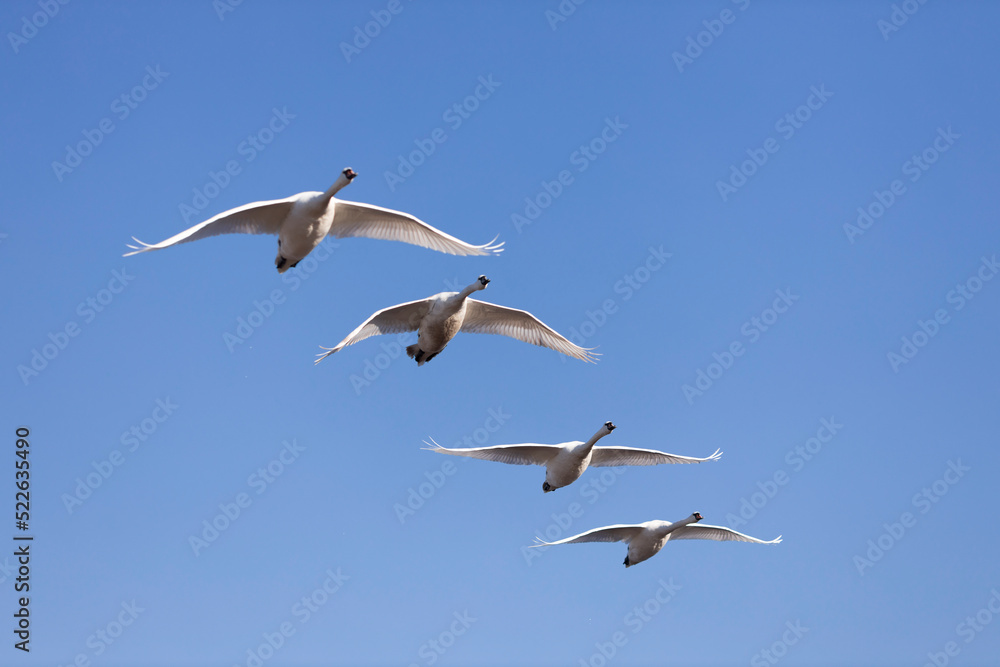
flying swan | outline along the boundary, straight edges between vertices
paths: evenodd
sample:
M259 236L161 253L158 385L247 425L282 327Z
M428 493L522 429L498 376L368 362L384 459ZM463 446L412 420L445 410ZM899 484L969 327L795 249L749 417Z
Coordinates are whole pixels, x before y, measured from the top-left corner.
M442 447L432 440L426 443L428 451L518 465L545 465L546 475L542 488L546 493L571 484L579 478L588 467L635 466L682 463L697 463L719 459L723 453L719 450L705 458L685 457L653 450L628 447L595 447L598 440L611 433L617 427L609 420L586 442L575 441L554 445L530 444L518 444L462 449L450 449Z
M765 541L746 535L725 527L708 525L694 525L704 517L697 511L687 518L673 523L655 520L639 524L622 524L603 527L554 542L546 542L536 537L536 543L533 547L545 547L561 544L587 542L624 542L628 544L628 552L624 562L626 568L646 560L658 553L668 541L682 539L704 539L718 541L733 541L763 544L776 544L781 542L781 535L772 541Z
M363 237L404 242L455 255L488 255L502 252L503 242L496 243L496 239L487 244L477 246L466 243L429 225L409 214L372 205L335 199L334 195L349 184L358 175L347 167L326 192L305 192L282 199L250 203L221 213L157 244L147 244L133 237L138 245L128 245L133 251L124 255L129 256L222 234L278 234L278 252L275 262L278 272L283 273L307 256L326 236L341 237Z
M505 335L531 344L546 347L586 362L596 361L590 349L577 346L526 311L509 308L468 298L473 292L485 289L490 280L485 276L481 276L460 292L443 292L424 299L405 303L379 310L333 348L322 347L326 352L318 355L315 364L345 347L376 335L414 331L419 331L418 342L406 348L407 355L415 359L420 367L440 353L458 332Z

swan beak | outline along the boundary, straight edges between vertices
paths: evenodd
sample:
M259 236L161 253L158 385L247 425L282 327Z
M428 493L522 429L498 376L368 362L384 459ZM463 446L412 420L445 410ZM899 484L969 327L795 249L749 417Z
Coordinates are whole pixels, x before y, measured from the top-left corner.
M610 421L609 421L605 423L605 425L609 432L614 430L617 427Z
M696 512L694 513L695 521L700 521L703 519L702 515L698 512Z
M350 168L346 168L342 173L349 181L354 179L358 174Z
M491 281L485 275L481 275L478 280L484 287L490 283Z

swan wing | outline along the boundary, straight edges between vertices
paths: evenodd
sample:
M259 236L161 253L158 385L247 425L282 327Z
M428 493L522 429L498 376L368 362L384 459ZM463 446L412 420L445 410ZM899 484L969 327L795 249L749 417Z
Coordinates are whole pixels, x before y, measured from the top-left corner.
M587 362L596 362L595 355L590 349L577 346L526 311L505 307L468 298L465 317L461 328L461 332L493 334L506 336L535 345L549 348L566 355Z
M451 449L442 447L432 439L427 443L427 450L444 454L448 454L518 465L544 465L561 451L561 447L554 445L524 444L500 445L487 447Z
M127 245L133 250L123 256L129 256L222 234L240 233L247 234L278 234L282 225L295 203L304 195L308 196L318 193L303 193L283 199L257 202L248 204L226 211L156 244L148 244L133 238L140 245Z
M781 542L781 536L771 541L767 541L752 537L726 527L697 524L690 524L678 528L668 533L668 538L672 540L681 539L704 539L718 541L733 541L766 544L776 544Z
M318 363L327 357L343 348L376 335L405 332L418 330L421 321L430 310L430 302L427 298L393 306L377 311L333 348L322 347L326 352L320 354L314 363Z
M489 255L502 252L503 242L497 243L496 239L484 245L472 245L439 230L411 215L406 213L368 204L336 199L334 221L328 234L337 237L364 237L385 240L399 241L454 255Z
M595 446L593 450L590 466L595 467L620 466L644 466L664 464L677 464L698 463L707 461L718 460L722 454L721 450L717 450L710 456L703 458L688 457L647 449L624 447L605 447Z
M561 544L591 542L629 542L644 531L646 527L642 524L618 524L594 529L577 535L553 542L547 542L536 537L535 547L542 546L549 546Z

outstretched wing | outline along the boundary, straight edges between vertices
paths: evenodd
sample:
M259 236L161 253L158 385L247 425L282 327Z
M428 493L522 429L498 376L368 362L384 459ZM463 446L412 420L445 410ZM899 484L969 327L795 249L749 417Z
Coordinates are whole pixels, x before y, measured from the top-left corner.
M319 354L315 362L317 364L328 356L347 346L376 335L414 331L419 328L419 324L430 308L430 302L426 298L393 306L376 312L333 348L320 347L327 352Z
M406 213L368 204L334 199L335 203L334 221L328 234L337 237L364 237L385 240L399 241L454 255L489 255L502 252L503 242L496 243L496 239L484 245L472 245L439 230L411 215Z
M595 353L574 344L542 322L529 312L488 303L469 298L467 302L465 318L461 328L461 332L492 334L507 336L531 344L549 348L585 362L596 362Z
M500 445L487 447L450 449L441 446L432 439L424 444L430 445L425 449L439 453L480 459L516 465L544 465L560 452L561 448L555 445L523 444Z
M629 525L625 524L621 524L598 528L567 538L554 542L547 542L536 537L536 543L534 547L573 543L592 542L629 542L644 530L644 525L640 524Z
M744 534L726 527L698 524L690 524L675 529L668 534L669 540L685 539L702 539L718 541L733 541L766 544L776 544L781 542L781 535L772 541L765 541Z
M297 200L303 196L310 196L317 193L304 193L283 199L250 203L221 213L157 244L147 244L133 237L138 246L128 245L133 250L123 256L129 256L222 234L240 233L247 234L278 234L282 224Z
M664 464L677 464L698 463L707 461L718 460L722 454L721 450L717 450L710 456L703 458L687 457L653 450L625 447L602 447L598 446L593 448L590 466L595 467L622 466L644 466Z

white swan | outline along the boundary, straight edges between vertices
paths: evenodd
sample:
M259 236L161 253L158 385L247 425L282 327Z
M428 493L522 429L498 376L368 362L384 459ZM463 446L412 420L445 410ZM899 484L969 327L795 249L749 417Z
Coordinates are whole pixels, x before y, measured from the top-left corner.
M561 544L587 542L624 542L628 544L628 552L624 562L626 568L648 559L660 551L668 541L682 539L704 539L718 541L734 541L764 544L776 544L781 542L781 535L772 541L765 541L746 535L725 527L708 525L694 525L704 517L697 511L687 518L673 523L655 520L639 524L622 524L603 527L554 542L546 542L536 537L537 544L532 547L551 546Z
M351 183L357 174L347 167L326 192L305 192L282 199L250 203L219 214L157 244L147 244L133 237L139 246L127 245L134 250L123 256L129 256L221 234L278 234L278 252L275 263L279 273L283 273L303 259L328 235L335 237L363 237L404 242L455 255L487 255L501 252L503 243L492 242L479 246L468 244L437 229L409 214L372 205L335 199L334 194Z
M429 451L518 465L546 465L546 476L542 488L546 493L568 485L577 480L589 466L598 467L635 465L639 466L648 465L683 463L696 463L719 459L722 454L719 449L707 458L686 457L652 450L627 447L595 447L596 442L613 431L617 427L609 420L587 442L573 441L556 445L520 444L461 449L450 449L442 447L432 440L426 443Z
M401 304L377 311L333 348L320 347L327 351L318 355L317 363L345 347L376 335L414 331L419 331L418 342L405 348L408 356L415 359L420 366L432 359L444 349L452 338L460 331L468 333L484 333L504 335L532 344L549 348L578 359L589 362L595 361L591 350L575 345L528 312L487 303L468 298L473 292L484 289L491 280L482 276L460 292L443 292L424 299Z

